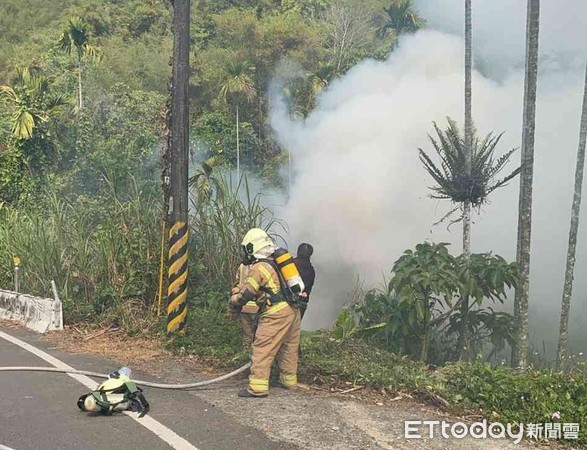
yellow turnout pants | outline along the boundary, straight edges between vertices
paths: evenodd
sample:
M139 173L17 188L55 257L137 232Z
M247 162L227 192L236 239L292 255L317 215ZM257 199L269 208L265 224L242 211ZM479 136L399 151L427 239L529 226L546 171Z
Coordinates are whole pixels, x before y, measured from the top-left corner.
M255 332L255 328L254 324L255 320L255 314L241 312L240 317L241 326L242 334L242 345L244 350L250 351L254 338Z
M300 339L300 311L284 302L274 305L261 314L252 349L252 365L249 380L248 391L254 395L262 395L268 393L271 368L274 359L279 353L280 380L284 387L291 388L297 385L298 350Z

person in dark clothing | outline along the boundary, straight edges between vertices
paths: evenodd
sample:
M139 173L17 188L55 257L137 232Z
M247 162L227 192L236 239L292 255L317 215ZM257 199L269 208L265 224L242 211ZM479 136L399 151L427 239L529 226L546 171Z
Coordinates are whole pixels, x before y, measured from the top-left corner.
M313 246L307 243L303 243L299 245L296 258L294 260L296 266L304 283L305 288L301 296L305 297L305 303L300 307L301 317L303 318L309 301L311 292L315 281L315 270L311 263L310 259L313 253Z

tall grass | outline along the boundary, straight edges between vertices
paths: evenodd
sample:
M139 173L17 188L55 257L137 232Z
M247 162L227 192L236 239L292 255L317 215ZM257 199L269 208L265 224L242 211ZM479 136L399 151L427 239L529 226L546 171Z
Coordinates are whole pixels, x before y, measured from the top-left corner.
M21 292L51 297L50 281L55 279L65 307L66 323L106 321L131 329L138 327L142 321L153 317L157 307L158 270L161 240L162 195L148 184L144 189L132 177L130 185L121 193L114 183L107 182L100 193L92 197L78 196L67 200L53 191L46 192L38 205L0 208L0 288L13 289L13 256L21 257ZM240 242L249 228L258 227L279 231L284 229L284 224L275 218L270 210L261 204L261 195L252 193L246 180L235 187L223 176L214 195L205 201L193 200L190 218L191 233L190 274L190 303L219 309L225 307L225 297L242 257Z
M199 269L202 282L210 287L217 289L225 289L233 283L236 270L243 258L241 246L242 238L250 228L258 227L267 230L271 233L277 234L285 230L284 222L276 218L270 209L262 205L260 193L252 193L248 182L245 176L235 187L226 175L218 178L217 189L212 197L198 199L196 195L192 196L191 224L192 228L192 243L195 247L194 256Z
M55 192L48 192L39 205L17 208L6 207L0 210L0 285L4 288L12 288L12 257L21 257L21 291L42 296L50 296L50 280L55 280L63 300L67 321L94 320L92 316L108 314L107 320L130 327L134 316L149 312L155 301L161 213L161 200L153 193L143 191L133 179L130 190L122 199L111 184L101 198L67 200L59 197Z

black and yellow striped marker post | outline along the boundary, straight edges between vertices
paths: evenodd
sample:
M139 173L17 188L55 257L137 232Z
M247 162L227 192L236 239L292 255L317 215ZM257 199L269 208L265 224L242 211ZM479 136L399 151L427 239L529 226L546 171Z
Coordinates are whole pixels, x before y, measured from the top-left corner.
M169 257L168 284L167 329L168 334L184 330L185 320L187 313L187 293L188 271L188 254L189 232L188 224L185 222L176 222L171 228L169 234Z

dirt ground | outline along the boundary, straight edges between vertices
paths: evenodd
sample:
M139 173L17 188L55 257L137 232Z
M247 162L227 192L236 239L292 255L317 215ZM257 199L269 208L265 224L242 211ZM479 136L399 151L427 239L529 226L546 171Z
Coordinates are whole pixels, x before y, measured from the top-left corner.
M242 423L256 427L274 440L297 445L305 449L463 449L506 449L567 448L555 441L538 443L526 440L518 444L506 439L443 438L440 434L440 428L436 429L437 437L428 439L428 428L419 428L423 439L405 439L404 434L404 422L412 420L429 420L472 423L480 417L449 417L439 409L422 404L406 396L392 398L386 392L375 391L356 386L334 383L330 386L308 386L295 392L276 387L271 388L270 395L267 399L242 399L237 397L236 393L246 385L246 375L240 375L232 379L202 390L190 391L190 395L197 395ZM164 349L159 340L127 336L118 329L98 329L90 330L68 327L65 331L49 333L44 337L62 351L99 355L171 383L196 381L220 375L219 371L211 369L203 358L175 356Z

